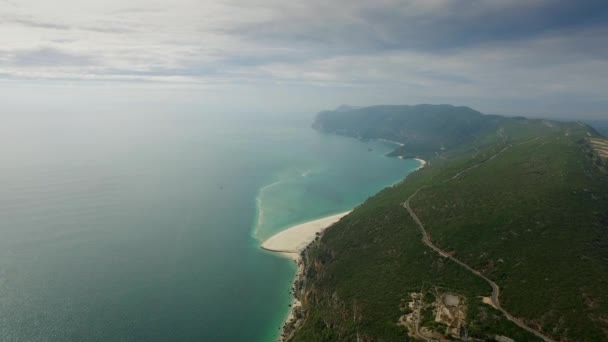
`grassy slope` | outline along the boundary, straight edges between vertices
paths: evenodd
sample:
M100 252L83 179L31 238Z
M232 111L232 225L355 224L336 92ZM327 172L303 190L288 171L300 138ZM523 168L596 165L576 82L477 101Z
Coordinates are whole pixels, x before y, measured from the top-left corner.
M608 295L605 290L608 279L608 245L607 234L608 182L603 174L581 150L585 147L580 141L586 136L586 128L575 124L561 124L527 120L506 120L495 133L475 141L478 146L464 145L452 151L459 158L434 159L431 166L409 176L407 180L374 196L337 224L326 231L321 240L305 251L306 275L301 296L308 314L303 326L294 337L294 341L352 340L401 341L407 337L405 331L395 324L400 315L399 303L409 293L430 286L442 286L467 296L469 328L472 335L487 339L497 334L507 335L519 341L531 341L536 339L506 320L489 306L480 303L479 296L489 296L489 286L453 263L440 258L421 243L418 228L400 204L423 183L432 186L420 192L411 204L427 227L431 236L440 246L453 250L458 257L485 273L502 287L501 302L505 308L530 323L536 324L558 340L596 341L607 339ZM508 144L538 137L544 137L527 144L514 146L499 157L473 170L454 182L442 182L460 170L484 160Z
M412 202L412 206L426 226L432 237L442 248L455 251L457 257L485 274L498 283L502 290L502 304L516 316L527 318L531 326L542 326L550 335L580 340L597 341L607 337L601 330L599 319L608 312L608 295L605 290L608 283L608 226L608 182L597 172L597 168L580 152L581 146L573 139L562 134L553 134L528 144L515 146L491 162L471 171L458 180L423 190Z

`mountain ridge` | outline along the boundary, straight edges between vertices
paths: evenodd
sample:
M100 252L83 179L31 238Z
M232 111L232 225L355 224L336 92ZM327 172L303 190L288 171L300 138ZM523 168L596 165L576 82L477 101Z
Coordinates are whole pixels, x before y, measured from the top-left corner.
M492 288L456 263L436 254L421 242L422 235L403 204L418 189L424 188L409 205L424 224L433 243L468 264L474 270L496 282L501 289L501 305L527 326L557 341L596 341L608 339L608 297L602 289L608 282L608 217L603 209L608 207L608 182L606 162L593 147L604 146L602 138L585 124L490 116L491 125L470 125L449 113L437 115L437 111L459 107L433 107L431 118L441 117L445 122L429 124L423 120L409 120L426 128L452 124L452 130L433 133L434 138L448 138L464 126L480 128L464 141L442 151L430 150L423 143L431 140L401 136L404 150L397 149L396 154L426 155L431 165L410 175L401 183L381 191L331 227L302 254L304 273L295 286L295 294L303 304L303 315L289 329L293 334L291 341L388 341L442 338L456 340L460 326L472 338L491 340L503 335L519 341L532 341L540 338L520 328L495 309L480 300L491 295ZM396 139L392 136L377 136L378 132L413 132L421 126L402 127L388 120L398 115L413 116L412 107L391 106L387 112L385 107L370 107L340 114L330 111L321 113L313 126L321 131L351 136L362 139ZM458 310L442 304L440 299L449 295L460 299ZM452 309L459 320L440 319L437 312ZM488 122L479 111L469 116ZM413 314L419 322L412 326ZM386 131L389 122L396 126ZM386 114L377 115L378 108ZM405 109L401 114L396 109Z

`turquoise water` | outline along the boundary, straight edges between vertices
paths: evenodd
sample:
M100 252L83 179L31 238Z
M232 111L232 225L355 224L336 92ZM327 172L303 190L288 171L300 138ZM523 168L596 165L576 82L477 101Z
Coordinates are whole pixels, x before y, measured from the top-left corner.
M311 116L219 115L204 113L180 113L128 114L123 111L119 114L43 113L11 116L3 113L0 133L0 341L273 341L288 310L289 290L295 268L292 262L259 249L259 241L294 224L350 209L385 186L395 182L417 167L416 161L385 158L392 146L377 142L366 143L346 138L319 134L310 128Z

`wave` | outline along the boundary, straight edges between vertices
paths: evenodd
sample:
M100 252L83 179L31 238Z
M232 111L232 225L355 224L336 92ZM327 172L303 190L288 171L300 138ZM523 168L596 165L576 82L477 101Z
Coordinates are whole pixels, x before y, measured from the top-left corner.
M263 225L264 219L264 211L262 203L264 194L269 189L276 186L289 181L285 179L281 179L266 185L260 188L256 197L256 208L257 216L252 235L257 240L261 242L259 235L259 228Z
M282 172L278 180L265 185L260 188L256 197L256 217L254 226L252 232L252 236L258 241L262 242L262 238L260 235L260 230L264 225L265 215L267 210L265 210L264 200L268 191L274 187L294 182L302 181L302 178L306 178L315 172L312 168L306 169L303 172L302 169L292 167Z

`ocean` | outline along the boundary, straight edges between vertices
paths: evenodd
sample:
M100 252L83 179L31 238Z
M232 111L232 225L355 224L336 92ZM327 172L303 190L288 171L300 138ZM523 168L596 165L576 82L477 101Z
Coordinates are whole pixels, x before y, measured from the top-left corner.
M102 113L56 112L14 115L3 113L0 134L0 341L275 341L291 300L289 292L295 269L294 262L258 248L261 241L290 226L350 209L381 189L400 180L419 165L416 161L385 157L394 146L385 142L363 142L350 138L321 134L310 128L313 115L219 114L190 110L185 112L159 111L133 114L119 108Z

